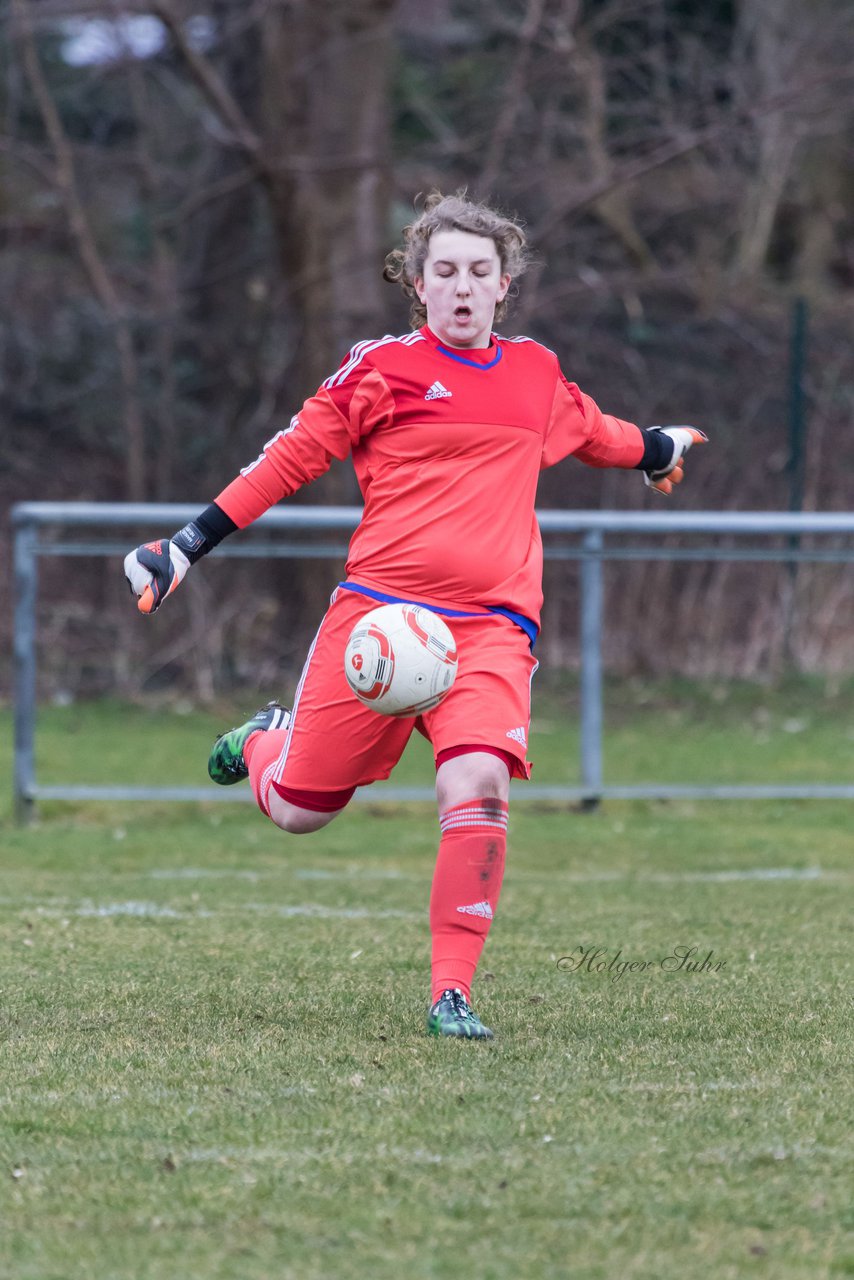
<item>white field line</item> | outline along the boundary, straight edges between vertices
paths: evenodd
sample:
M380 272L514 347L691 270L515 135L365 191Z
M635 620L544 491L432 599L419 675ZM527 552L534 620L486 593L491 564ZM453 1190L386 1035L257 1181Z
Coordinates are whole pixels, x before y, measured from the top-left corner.
M634 884L699 883L722 883L734 881L791 881L848 880L852 878L848 872L827 872L818 867L804 868L785 868L723 869L719 871L652 872L634 872L569 873L565 875L552 877L523 873L516 875L510 870L508 877L520 881L551 883L562 881L574 883L629 883Z
M439 1164L448 1160L448 1156L420 1148L391 1147L381 1144L375 1151L363 1150L357 1153L347 1151L337 1152L328 1148L321 1150L280 1146L242 1146L229 1144L221 1147L198 1147L182 1152L179 1145L174 1152L176 1163L186 1162L209 1163L284 1161L290 1163L310 1163L315 1161L350 1164L359 1163L366 1160L386 1162L392 1161L416 1164ZM747 1151L741 1146L729 1149L715 1148L697 1154L695 1158L706 1163L730 1164L736 1161L764 1156L780 1161L791 1159L829 1158L850 1159L850 1149L829 1147L820 1144L796 1143L789 1147L762 1147Z
M19 1107L23 1096L28 1104L47 1106L53 1104L72 1104L101 1107L110 1103L125 1106L131 1101L143 1101L165 1104L171 1102L184 1106L188 1100L211 1100L222 1096L219 1086L198 1087L188 1083L186 1087L167 1088L159 1086L117 1089L111 1086L100 1088L76 1088L65 1091L53 1090L34 1092L23 1088L19 1091L0 1094L0 1107ZM241 1089L239 1101L243 1104L250 1102L268 1104L281 1098L314 1095L317 1089L304 1085L280 1087L269 1091Z
M422 881L429 877L429 873L426 869L423 874L405 872L392 868L372 868L358 868L342 871L317 868L298 868L293 871L295 878L305 880L333 880L343 878L351 878L371 880L379 880Z
M766 868L709 872L690 872L670 874L654 874L648 877L651 882L685 881L719 882L738 881L791 880L799 881L826 878L826 873L817 867L799 869L795 868Z
M850 872L826 871L819 867L799 868L787 867L674 872L584 872L549 875L514 871L511 865L507 876L514 881L551 884L559 882L582 883L660 883L799 880L851 880ZM283 866L281 870L250 873L234 870L207 871L203 870L153 871L148 874L154 879L184 879L233 876L247 878L254 876L258 878L292 876L297 879L322 881L365 880L424 882L431 875L427 869L421 874L402 871L394 868L360 867L335 869L317 868L290 868Z
M245 880L251 883L256 883L263 877L275 873L233 868L211 869L186 867L182 868L156 869L148 872L148 878L159 880L191 880L203 878L212 879L228 878Z
M83 903L74 908L73 913L80 917L106 917L125 916L147 918L187 919L189 914L160 904L140 901L127 901L98 904L89 902Z
M318 904L250 904L235 904L233 911L246 910L283 917L308 917L338 919L367 919L371 920L392 919L420 920L425 917L425 912L413 912L391 909L377 911L361 908L338 908L328 907Z
M312 903L230 903L213 910L201 907L188 911L176 909L167 905L137 900L97 903L89 899L77 902L58 896L39 898L33 895L1 896L0 904L17 910L30 909L43 916L56 917L75 915L84 918L133 917L143 919L197 920L248 912L288 918L349 919L381 920L386 919L422 920L423 913L393 909L373 910L367 908L333 907ZM805 868L765 868L666 873L571 873L553 876L508 872L507 884L543 884L553 887L557 884L658 884L756 882L848 882L854 877L841 871L826 872L818 867ZM332 881L382 880L427 884L429 874L418 875L382 868L331 870L307 868L282 869L286 875L289 869L296 878ZM185 869L176 875L156 871L148 873L152 878L208 878L212 873L208 871ZM224 878L229 875L257 879L269 873L220 870L212 874Z
M222 1146L183 1148L178 1142L165 1145L164 1150L170 1152L176 1166L193 1163L229 1165L234 1164L256 1165L267 1162L281 1162L291 1166L319 1162L331 1165L354 1165L396 1162L403 1164L438 1164L449 1160L456 1161L458 1153L443 1155L420 1148L389 1147L382 1143L376 1149L362 1148L357 1150L339 1151L332 1148L316 1149L273 1145L261 1146L226 1144ZM86 1155L87 1164L114 1164L123 1160L124 1152L121 1146L114 1151L106 1151L100 1148ZM51 1159L51 1165L55 1170L79 1162L79 1155L69 1157L63 1154ZM495 1161L494 1153L477 1153L475 1159ZM251 1177L251 1169L245 1172Z
M419 1148L409 1148L389 1147L382 1143L376 1151L344 1152L338 1153L331 1149L317 1150L272 1146L248 1146L226 1145L221 1147L193 1148L183 1153L179 1147L174 1151L176 1162L225 1163L233 1160L242 1161L281 1161L305 1163L316 1161L351 1164L369 1160L387 1161L392 1160L408 1163L438 1164L443 1162L444 1156Z
M508 881L553 884L562 882L577 883L664 883L750 881L780 881L847 880L852 878L847 872L827 872L818 867L804 868L765 868L663 873L651 872L591 872L539 875L535 873L515 872L511 866L507 871ZM377 868L332 870L297 868L293 872L294 878L312 880L381 880L424 881L429 873L421 875Z
M427 870L421 875L402 871L392 868L380 868L370 867L345 869L291 868L284 864L281 868L262 871L249 871L241 869L208 869L198 868L156 869L147 873L149 878L160 880L184 880L222 878L232 878L255 882L265 879L291 876L303 880L330 880L347 879L421 881L430 876Z
M525 882L551 884L566 882L571 883L723 883L731 881L780 881L851 880L852 874L841 871L824 871L821 867L799 868L761 868L712 871L659 872L582 872L551 875L521 872L516 872L511 865L507 871L508 883ZM310 868L295 868L292 873L295 878L309 880L381 880L422 882L430 875L427 870L421 875L390 869L377 868L330 870Z
M115 902L98 904L88 901L76 903L53 899L50 906L35 906L35 913L43 917L55 918L73 916L85 918L101 918L128 917L144 919L164 919L188 921L230 916L244 912L250 912L284 918L355 919L375 920L392 919L421 920L424 913L390 909L374 910L362 908L334 907L311 903L284 904L264 903L234 903L215 910L200 908L189 911L178 910L161 904L137 901Z
M729 1148L720 1147L698 1152L692 1158L702 1164L722 1164L728 1166L754 1160L758 1157L772 1158L776 1161L812 1159L810 1158L852 1160L852 1148L836 1148L820 1144L808 1143L796 1143L787 1147L782 1145L747 1148L740 1143Z
M744 1081L714 1080L699 1082L684 1081L668 1082L636 1081L624 1083L617 1081L611 1082L606 1086L608 1092L614 1094L632 1093L669 1094L693 1094L701 1096L714 1092L737 1092L780 1087L780 1078L766 1079L752 1078Z
M764 868L674 872L573 872L551 875L515 871L511 865L508 869L506 884L541 884L553 887L559 884L667 884L757 882L852 882L854 874L842 871L826 871L819 867L799 868ZM231 904L219 907L215 912L199 910L185 913L155 904L127 902L99 906L88 899L74 907L66 896L22 894L16 897L0 895L0 906L16 910L31 909L54 914L72 912L79 915L129 915L195 918L232 911L245 910L297 915L340 915L342 919L354 915L353 911L304 904L276 906L271 904ZM365 881L395 882L428 885L431 872L427 869L421 874L376 867L334 869L312 868L283 868L273 871L247 871L240 869L156 869L142 874L151 879L185 881L234 878L253 883L266 879L286 879L290 876L299 880L336 882ZM411 913L399 912L374 913L364 911L355 913L368 918L415 918ZM140 879L135 873L127 873L127 878Z
M816 880L851 881L852 873L837 870L828 871L818 867L798 868L784 867L689 871L679 872L572 872L549 875L517 871L510 865L507 876L512 881L551 884L562 882L577 883L659 883L765 881L812 881ZM292 878L310 881L372 880L422 883L429 879L430 871L426 867L423 873L406 872L395 868L372 867L330 868L302 867L293 868L283 865L280 869L257 871L238 869L206 869L200 868L156 869L145 873L149 878L161 880L185 880L219 878L236 878L252 882L273 878ZM11 903L16 900L0 898L0 902Z

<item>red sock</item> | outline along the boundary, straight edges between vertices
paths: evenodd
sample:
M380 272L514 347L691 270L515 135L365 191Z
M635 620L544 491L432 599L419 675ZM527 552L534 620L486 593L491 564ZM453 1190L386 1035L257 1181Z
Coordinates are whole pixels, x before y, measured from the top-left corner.
M243 753L244 759L249 769L249 778L256 801L264 814L270 817L267 799L275 767L283 751L288 735L288 729L273 729L266 731L257 731L250 735L244 747Z
M505 864L508 805L494 797L468 801L448 809L440 817L441 836L430 901L430 923L432 938L432 1001L436 1001L445 989L459 988L467 999L480 955L498 902Z

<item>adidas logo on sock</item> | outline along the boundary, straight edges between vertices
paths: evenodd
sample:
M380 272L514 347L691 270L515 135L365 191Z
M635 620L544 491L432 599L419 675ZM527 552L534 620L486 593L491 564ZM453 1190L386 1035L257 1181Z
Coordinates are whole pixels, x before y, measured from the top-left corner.
M479 902L465 906L456 907L457 912L480 917L491 920L493 919L493 911L488 901L484 900Z
M527 746L526 732L524 726L522 726L506 731L506 736L520 743L523 747Z
M428 390L425 396L425 400L430 400L447 397L451 397L453 393L443 386L442 382L435 381Z

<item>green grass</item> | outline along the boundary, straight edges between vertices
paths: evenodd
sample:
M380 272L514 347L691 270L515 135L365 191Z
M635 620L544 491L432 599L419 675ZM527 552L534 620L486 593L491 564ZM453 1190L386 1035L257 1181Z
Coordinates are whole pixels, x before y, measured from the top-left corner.
M854 681L834 683L800 679L770 689L746 684L627 681L610 683L606 690L604 754L605 776L608 783L745 783L850 782L854 775ZM245 719L260 699L251 694L211 712L194 710L189 704L135 706L106 702L41 709L37 732L37 773L40 783L167 783L171 785L207 785L206 748L217 732ZM575 683L537 678L539 685L532 739L535 782L546 784L578 782L578 698ZM392 781L401 785L432 782L429 746L416 733ZM168 777L164 777L164 741L168 746Z
M33 829L13 829L3 802L0 898L0 1181L0 1275L22 1280L139 1280L172 1274L197 1280L511 1278L809 1280L854 1274L851 895L852 806L832 802L608 804L591 814L520 804L513 812L503 904L485 951L474 1005L499 1037L490 1046L429 1041L423 1034L429 938L425 911L437 834L430 806L358 807L316 836L290 839L243 806L45 804ZM805 683L774 690L616 687L609 708L608 775L613 781L851 777L851 692ZM38 735L40 780L199 782L211 733L235 718L104 705L44 710ZM541 782L574 777L573 689L547 689L533 751ZM568 972L557 963L583 945L651 964L643 973ZM713 951L719 972L664 972L658 962L680 944ZM430 766L419 743L400 777L425 782Z

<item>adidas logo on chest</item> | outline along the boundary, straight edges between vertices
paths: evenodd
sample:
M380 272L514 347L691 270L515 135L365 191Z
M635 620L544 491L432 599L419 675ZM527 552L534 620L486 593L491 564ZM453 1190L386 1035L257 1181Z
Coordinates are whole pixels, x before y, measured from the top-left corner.
M447 398L451 397L453 393L446 388L440 381L435 381L425 394L424 399L429 401L441 398Z

